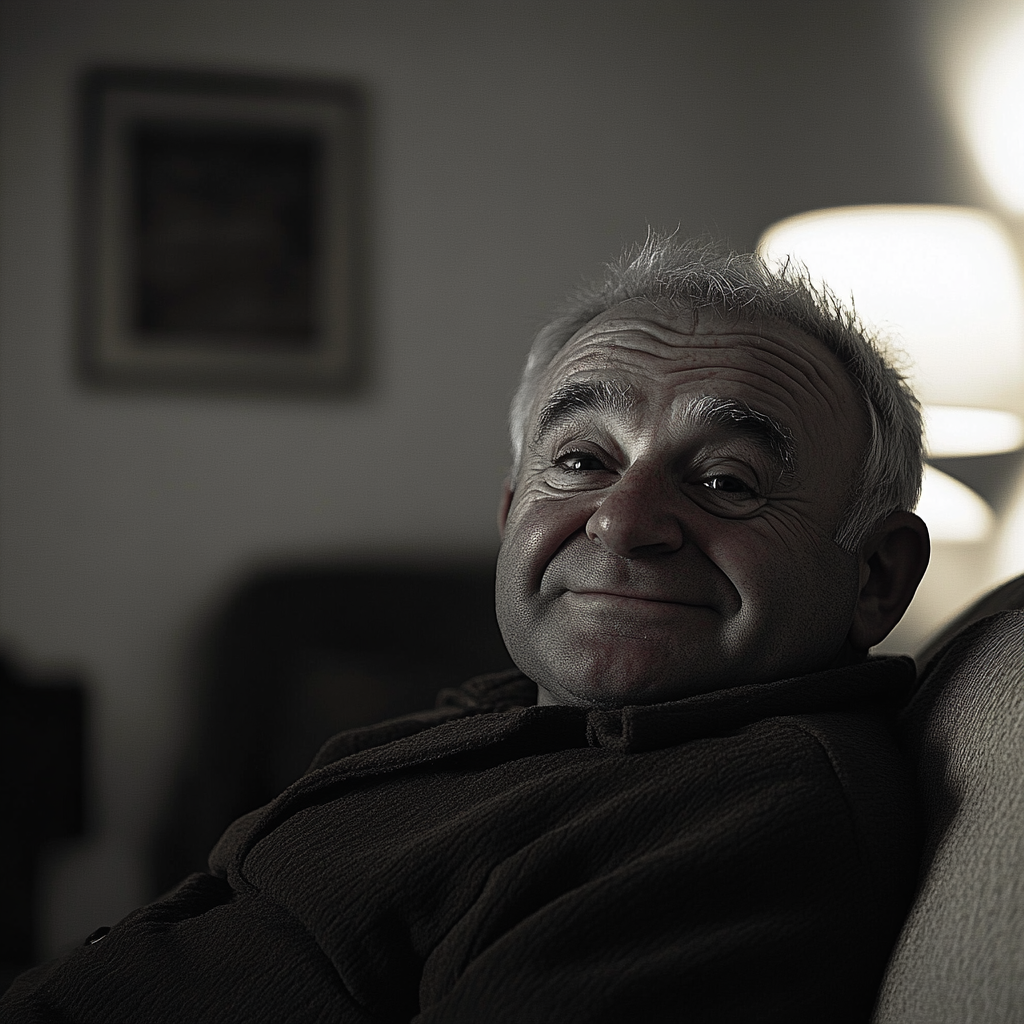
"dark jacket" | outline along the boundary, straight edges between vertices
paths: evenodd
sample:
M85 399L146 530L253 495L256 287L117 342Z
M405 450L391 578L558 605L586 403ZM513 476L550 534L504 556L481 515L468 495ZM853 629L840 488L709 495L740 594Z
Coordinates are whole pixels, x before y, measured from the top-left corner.
M915 802L890 729L914 677L910 659L873 659L856 667L617 711L527 706L536 692L525 678L509 673L470 682L430 712L339 735L328 743L309 772L273 802L233 823L211 856L211 873L193 875L170 896L129 916L100 941L18 979L3 1003L2 1021L165 1021L506 1022L865 1021L911 894L918 850Z

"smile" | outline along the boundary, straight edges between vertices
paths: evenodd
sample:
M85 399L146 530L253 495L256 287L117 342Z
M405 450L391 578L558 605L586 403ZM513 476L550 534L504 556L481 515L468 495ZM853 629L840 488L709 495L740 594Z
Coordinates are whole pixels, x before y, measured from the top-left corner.
M629 593L597 589L582 591L567 590L564 595L571 599L586 602L620 604L624 606L641 607L645 606L673 608L705 608L710 609L710 605L702 602L658 595Z

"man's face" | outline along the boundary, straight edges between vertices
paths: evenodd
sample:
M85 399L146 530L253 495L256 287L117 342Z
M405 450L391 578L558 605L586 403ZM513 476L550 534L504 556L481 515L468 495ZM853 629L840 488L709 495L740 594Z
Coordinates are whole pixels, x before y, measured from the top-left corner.
M559 352L540 384L527 429L521 468L506 520L498 563L497 610L502 633L515 662L540 687L540 702L615 705L669 700L725 687L777 679L841 662L859 587L859 561L831 539L848 501L867 439L866 415L839 361L817 341L788 326L698 320L661 325L642 307L625 303L596 318Z

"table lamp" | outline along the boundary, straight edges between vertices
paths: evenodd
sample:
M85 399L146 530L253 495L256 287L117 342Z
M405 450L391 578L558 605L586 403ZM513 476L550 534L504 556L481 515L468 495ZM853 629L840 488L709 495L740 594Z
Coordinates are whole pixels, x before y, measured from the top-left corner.
M758 242L758 252L772 265L779 266L790 260L802 265L816 284L826 284L842 302L853 305L865 326L898 354L923 406L928 456L955 457L1011 451L1024 445L1024 293L1016 252L1006 231L994 217L980 210L951 206L879 205L813 211L783 220L769 228ZM929 465L919 509L937 540L981 541L988 533L994 520L989 506L969 488Z

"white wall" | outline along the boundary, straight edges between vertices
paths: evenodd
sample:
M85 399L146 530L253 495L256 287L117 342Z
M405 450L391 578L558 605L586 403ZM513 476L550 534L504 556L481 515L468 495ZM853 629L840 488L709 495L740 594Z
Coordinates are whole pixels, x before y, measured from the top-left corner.
M898 3L817 4L744 0L519 1L421 0L4 0L0 74L0 637L33 669L67 665L81 670L91 686L97 832L53 857L46 946L60 950L146 898L138 855L167 782L186 715L184 652L196 625L237 576L258 560L371 550L457 556L494 550L494 505L505 463L504 409L533 328L561 294L652 223L692 233L707 230L748 248L768 222L799 210L842 203L958 200L951 188L957 157L920 69L909 13ZM338 400L267 400L91 391L76 376L73 361L74 80L83 69L101 62L356 77L371 100L371 377L362 394Z

